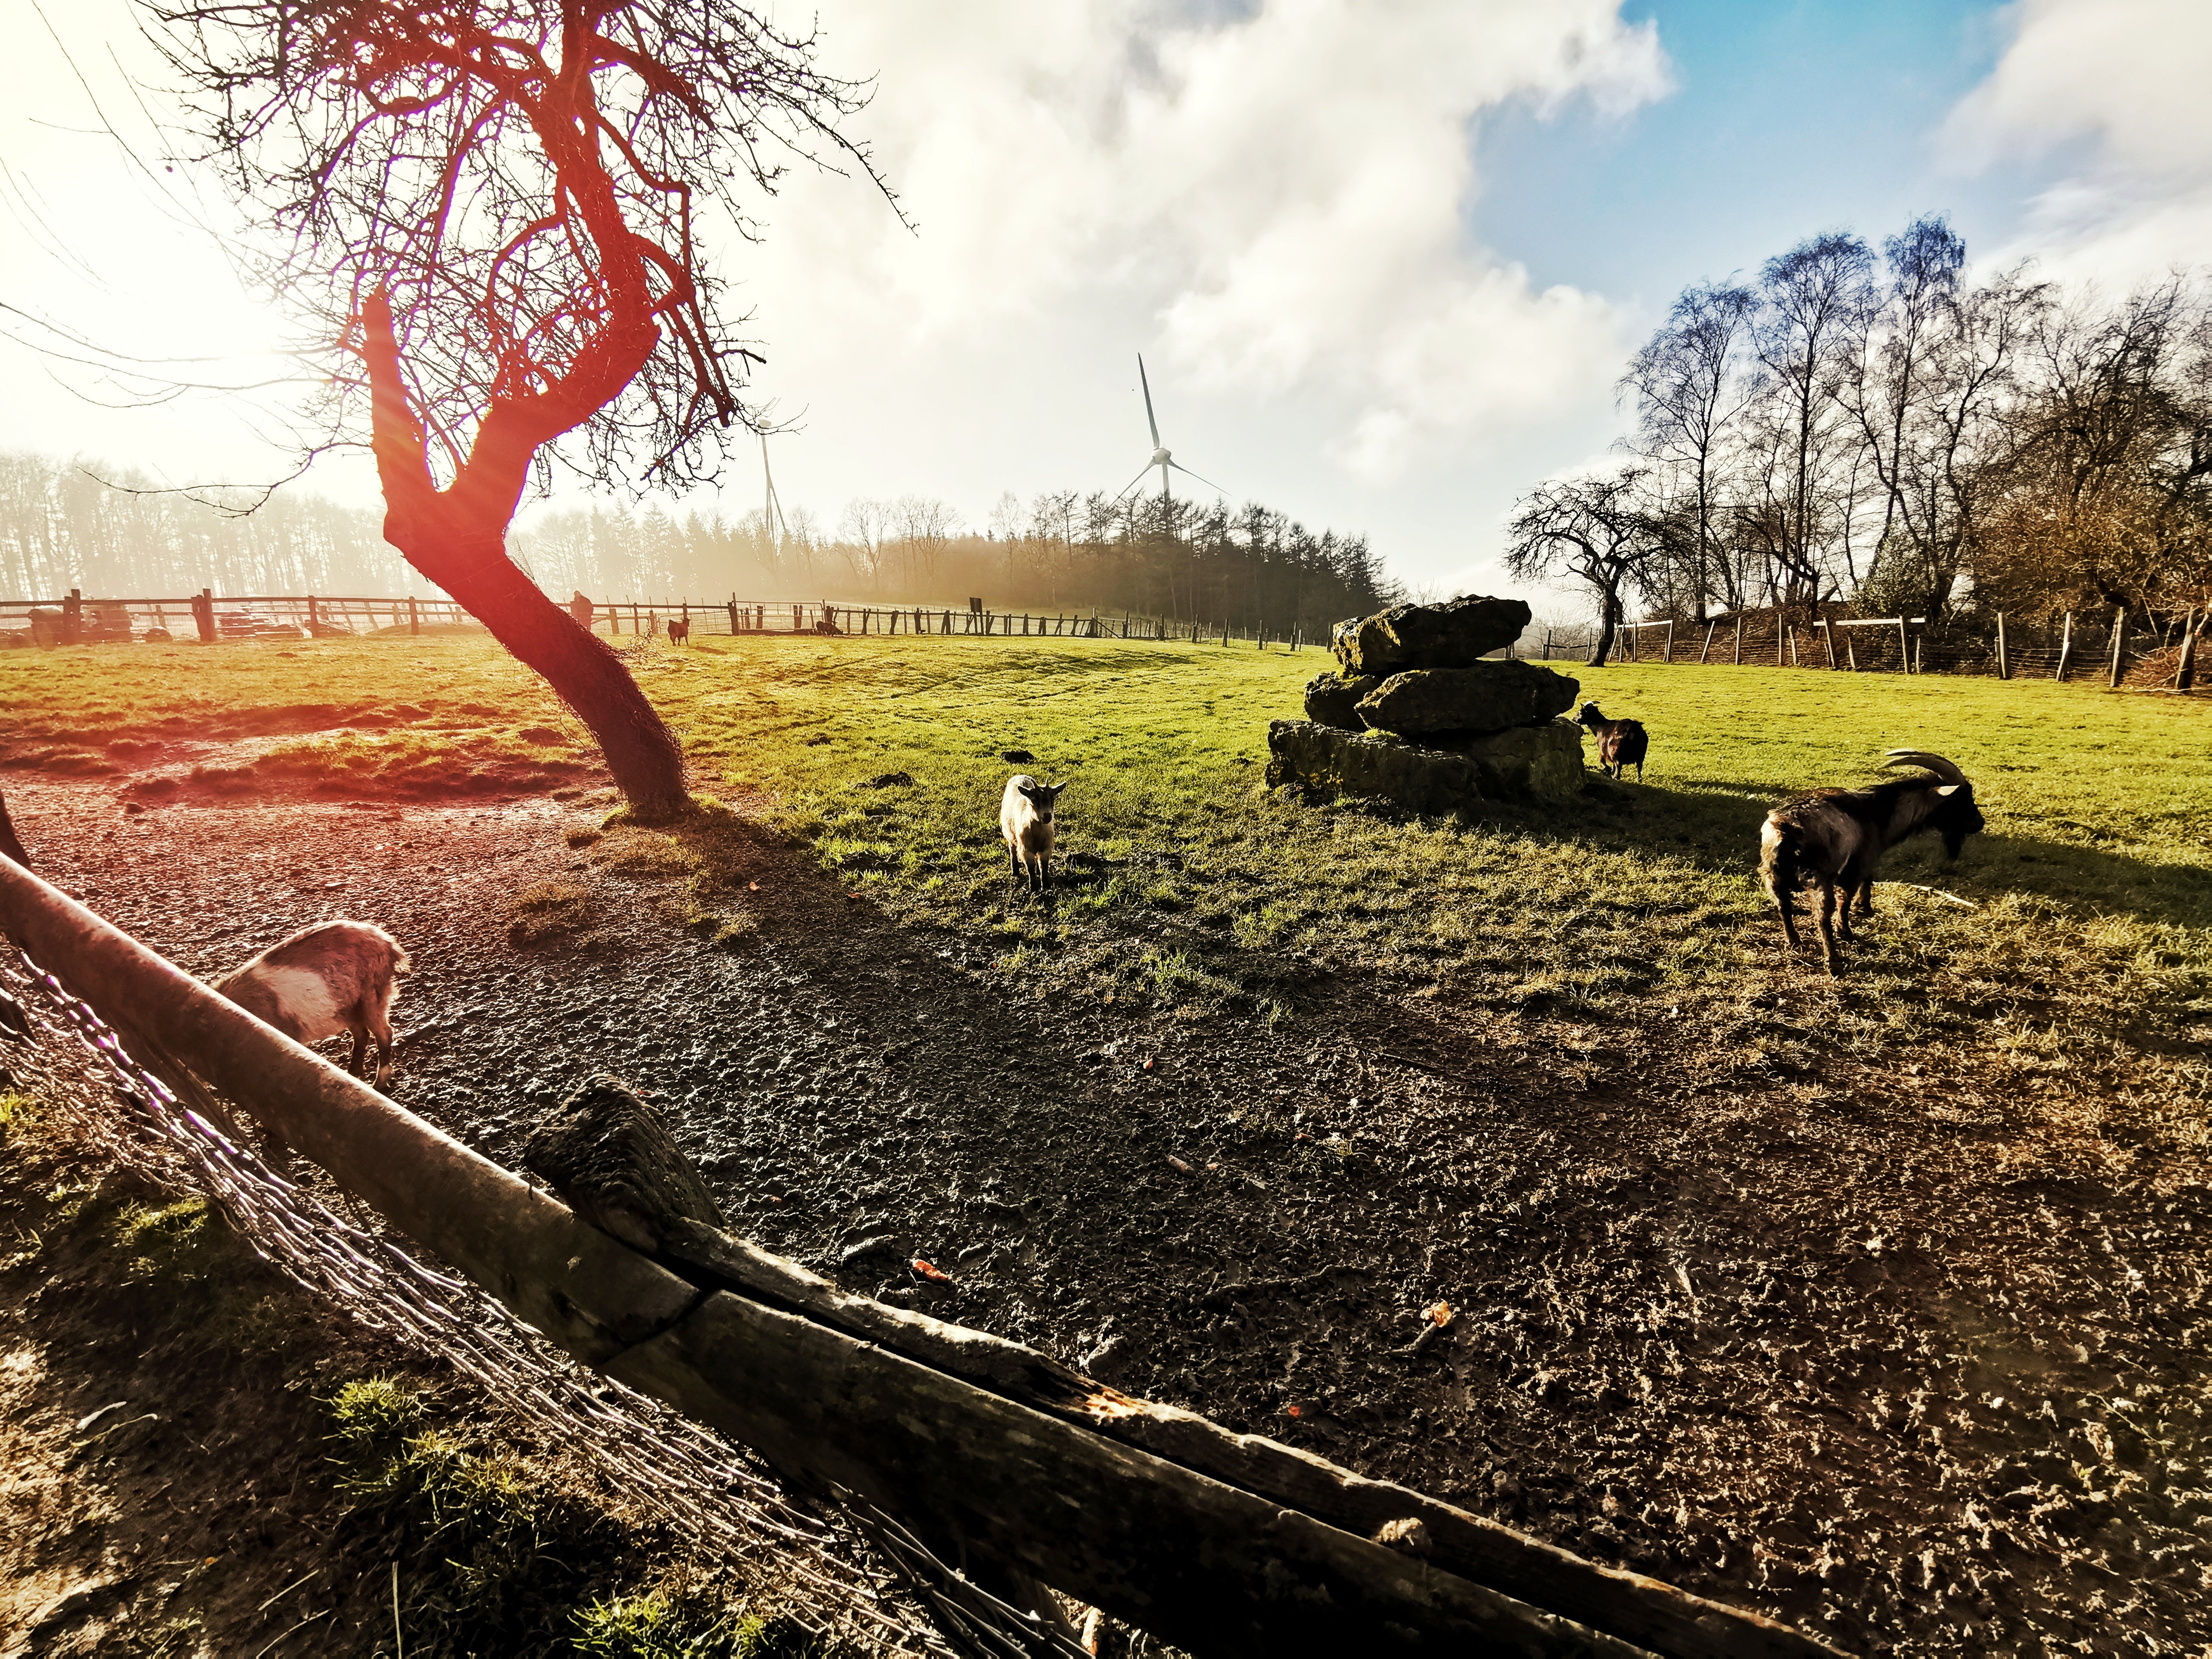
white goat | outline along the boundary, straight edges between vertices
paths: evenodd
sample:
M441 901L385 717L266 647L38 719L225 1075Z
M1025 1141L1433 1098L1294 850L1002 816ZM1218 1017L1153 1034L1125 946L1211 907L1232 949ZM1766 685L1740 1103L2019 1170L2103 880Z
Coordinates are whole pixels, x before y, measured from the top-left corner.
M1033 891L1049 888L1049 862L1056 841L1055 803L1067 784L1042 785L1028 775L1016 775L1008 780L1001 798L1000 832L1009 852L1012 882L1019 883L1027 873Z
M353 1042L348 1070L362 1076L372 1036L378 1049L374 1082L383 1085L396 1067L396 1041L388 1017L396 993L395 976L411 967L407 953L390 934L375 924L337 919L303 928L215 983L215 990L289 1037L308 1046L342 1033L351 1033Z

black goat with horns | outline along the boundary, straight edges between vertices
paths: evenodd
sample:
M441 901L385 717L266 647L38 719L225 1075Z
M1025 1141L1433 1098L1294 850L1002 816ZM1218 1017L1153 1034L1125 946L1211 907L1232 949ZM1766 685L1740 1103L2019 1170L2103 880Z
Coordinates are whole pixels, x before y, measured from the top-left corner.
M1802 887L1817 887L1821 896L1815 921L1829 973L1838 972L1835 937L1832 923L1838 886L1843 891L1842 933L1850 939L1854 898L1863 917L1872 914L1871 890L1877 865L1891 847L1912 836L1929 831L1941 835L1948 858L1957 859L1966 836L1982 830L1985 823L1975 802L1972 783L1956 765L1939 755L1916 750L1887 750L1885 765L1921 765L1930 775L1896 779L1862 790L1822 789L1793 799L1771 810L1762 830L1762 872L1765 885L1778 907L1788 945L1797 946L1791 896Z

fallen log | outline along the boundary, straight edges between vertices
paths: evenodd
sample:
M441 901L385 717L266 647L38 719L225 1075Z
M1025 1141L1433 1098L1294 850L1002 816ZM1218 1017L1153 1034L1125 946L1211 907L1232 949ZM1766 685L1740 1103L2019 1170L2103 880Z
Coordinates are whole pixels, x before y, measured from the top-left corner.
M628 1203L619 1240L265 1025L11 861L0 861L0 927L95 1008L125 1012L136 1029L258 1116L340 1184L568 1352L757 1449L795 1486L855 1492L933 1541L950 1540L1200 1654L1273 1654L1329 1646L1362 1652L1463 1650L1513 1655L1810 1656L1835 1650L1773 1621L1589 1563L1427 1498L1106 1388L1020 1346L869 1302L679 1212L640 1236L635 1224L653 1203ZM1431 1547L1425 1560L1371 1540L1385 1524L1418 1521Z

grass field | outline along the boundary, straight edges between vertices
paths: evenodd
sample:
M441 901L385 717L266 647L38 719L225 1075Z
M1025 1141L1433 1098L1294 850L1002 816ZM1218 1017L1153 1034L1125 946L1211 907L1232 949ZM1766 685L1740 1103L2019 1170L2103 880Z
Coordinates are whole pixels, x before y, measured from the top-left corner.
M1303 986L1372 975L1399 993L1571 1019L1675 1018L1687 1006L1741 1003L1784 979L1814 999L1814 1018L1771 1038L1885 1054L1941 1036L2001 1045L2031 1066L2156 1062L2160 1089L2203 1098L2207 1074L2188 1054L2212 1020L2212 730L2203 701L2108 693L2089 685L1660 665L1560 671L1652 732L1652 760L1642 786L1597 782L1573 809L1418 818L1355 801L1311 806L1262 787L1267 720L1298 715L1302 684L1329 660L1321 653L1135 642L762 639L650 647L635 659L641 682L683 736L700 788L805 843L854 891L907 923L982 935L1024 988L1295 1016ZM0 660L7 764L82 775L137 770L187 738L259 747L135 789L438 794L573 783L590 757L581 729L541 684L483 640L15 653ZM1809 955L1788 963L1754 872L1758 823L1774 799L1804 786L1867 781L1888 747L1939 750L1973 776L1989 827L1953 867L1933 842L1908 843L1885 865L1876 919L1832 988ZM1020 769L1067 781L1063 848L1090 860L1049 902L1009 892L994 822L1006 750L1035 754ZM717 889L711 823L683 833L702 908L743 925L742 897ZM647 836L617 825L599 856L652 859Z

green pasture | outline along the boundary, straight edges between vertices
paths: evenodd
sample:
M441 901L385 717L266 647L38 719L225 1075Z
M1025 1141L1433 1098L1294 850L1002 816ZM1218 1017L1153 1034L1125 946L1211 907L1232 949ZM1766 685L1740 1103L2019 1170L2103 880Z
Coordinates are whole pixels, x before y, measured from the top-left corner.
M684 738L698 787L805 845L854 891L902 922L975 937L1024 988L1295 1016L1306 989L1346 975L1373 975L1401 991L1576 1018L1741 999L1783 979L1832 999L1822 1038L1878 1049L1964 1029L2027 1047L2201 1040L2212 1000L2212 725L2205 702L2069 684L1725 666L1557 665L1611 714L1638 717L1652 733L1644 783L1594 782L1573 808L1421 818L1355 800L1313 805L1263 787L1267 721L1298 714L1303 683L1329 663L1322 652L1150 642L763 638L651 647L633 659L643 684ZM584 758L581 730L543 687L484 640L384 640L269 646L100 647L0 658L0 702L15 710L5 761L68 771L128 767L136 745L179 728L300 732L225 770L232 789L312 780L416 794L486 782L501 763L538 787ZM1758 824L1774 799L1803 787L1871 781L1889 747L1939 750L1972 775L1990 826L1951 866L1933 842L1908 843L1885 864L1875 920L1832 992L1810 955L1788 961L1755 874ZM1013 769L1065 781L1063 850L1085 857L1049 901L1011 890L995 824L1000 787Z

